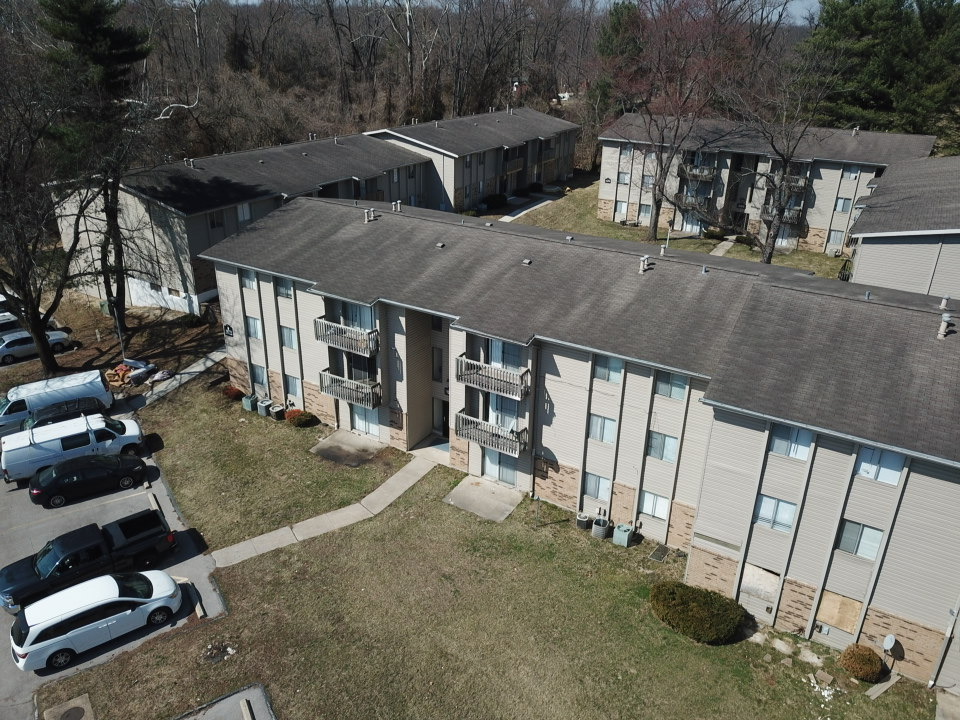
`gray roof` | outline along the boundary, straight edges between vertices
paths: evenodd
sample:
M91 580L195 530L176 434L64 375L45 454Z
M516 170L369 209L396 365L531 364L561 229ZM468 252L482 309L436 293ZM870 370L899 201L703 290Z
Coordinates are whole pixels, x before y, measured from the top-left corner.
M262 197L274 197L283 194L293 196L313 191L318 187L352 177L363 179L375 177L392 169L426 162L423 156L409 150L362 134L333 138L328 138L193 159L193 168L182 162L132 171L123 178L123 187L188 215L232 205Z
M849 231L851 235L941 231L960 232L960 156L940 158L928 158L900 163L890 167L878 181L873 193L859 201L864 209Z
M960 368L959 335L955 333L942 340L935 339L940 320L936 310L937 298L928 298L927 309L904 307L879 300L853 299L787 287L754 285L706 391L705 400L808 426L960 463L960 447L956 435L960 420Z
M864 299L865 286L814 277L783 268L672 250L662 259L654 245L579 236L568 242L561 232L473 220L415 208L394 214L385 203L376 222L364 224L363 209L344 202L300 198L204 252L202 257L314 283L316 292L366 304L379 300L455 317L454 326L525 345L537 337L711 378L707 398L727 405L960 462L960 446L951 440L960 417L958 334L937 342L938 298L883 288L871 288L871 300ZM653 269L640 276L640 255L652 256Z
M541 137L548 138L566 131L579 129L579 125L527 108L516 108L507 110L464 117L418 123L373 132L378 135L393 135L424 147L434 149L457 157L494 148L513 147Z
M796 160L832 160L882 165L929 156L936 136L877 132L811 127L798 147ZM764 155L771 154L770 145L756 132L737 123L721 119L704 119L697 122L682 147L686 149L722 150ZM657 143L661 141L658 131L650 132L644 115L629 113L622 116L601 133L600 139L620 142ZM658 126L670 127L670 118L665 118Z

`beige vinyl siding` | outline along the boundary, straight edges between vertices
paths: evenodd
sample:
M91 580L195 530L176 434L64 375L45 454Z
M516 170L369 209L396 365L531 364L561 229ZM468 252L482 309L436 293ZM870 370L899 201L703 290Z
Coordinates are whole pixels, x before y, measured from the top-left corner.
M900 487L861 477L856 477L852 482L844 515L849 519L886 531L900 493Z
M620 144L609 141L603 141L600 174L601 180L598 191L598 200L613 200L617 192L617 178ZM611 179L609 183L604 180L607 178Z
M465 331L455 329L448 326L448 372L451 379L449 383L449 414L451 427L454 427L456 413L465 408L465 400L466 386L456 381L456 368L457 358L466 351L467 341L467 335Z
M554 460L569 467L582 468L587 419L591 368L590 357L587 353L568 349L553 345L545 345L541 351L537 398L540 404L537 415L541 423L540 444L539 454L549 460Z
M802 460L768 452L762 480L760 492L766 495L787 501L799 505L806 483L810 460L816 451L811 443L807 460Z
M941 238L942 243L933 278L928 294L939 296L960 297L960 235Z
M828 633L814 632L812 639L822 644L840 651L856 641L856 636L831 626Z
M715 409L715 419L712 427L702 489L698 504L694 543L698 541L697 535L708 536L738 547L742 544L751 522L760 471L767 444L766 424L760 420Z
M853 445L849 442L821 435L817 440L817 446L810 474L808 487L802 511L798 508L799 521L796 528L796 540L788 572L788 576L817 587L821 582L835 542L840 517L854 463Z
M686 422L681 446L674 499L688 505L697 506L707 449L707 442L713 417L712 409L700 402L706 388L707 381L691 378L688 391L689 397Z
M960 472L926 462L912 461L906 486L873 597L872 606L934 628L944 627L949 618L947 611L955 605L960 586Z
M880 240L864 239L857 250L853 280L858 283L878 285L895 289L921 293L928 293L940 250L940 243L927 240L904 242L897 240Z
M264 351L268 361L268 369L282 374L284 370L282 366L282 348L280 340L279 324L277 318L277 300L275 296L272 275L263 273L257 273L257 285L262 315L263 339Z
M319 385L319 373L329 367L329 354L327 346L316 338L315 325L315 320L325 316L325 302L323 297L315 293L306 292L304 287L295 285L297 312L299 323L299 331L300 354L303 365L303 380L315 385Z
M647 539L651 539L661 543L666 541L668 529L668 521L648 515L638 514L638 521L637 525L643 537Z
M613 479L614 473L616 443L606 443L588 438L586 446L585 462L583 467L587 471L609 479Z
M424 156L428 163L419 165L417 171L422 178L419 192L423 198L423 206L434 209L440 209L442 201L446 200L448 211L452 206L452 194L454 186L453 167L453 161L445 155L388 134L377 134L376 137L387 142L400 146Z
M406 310L405 315L406 349L405 371L407 384L408 418L408 441L411 448L432 432L432 398L433 394L431 340L432 335L430 315L412 310Z
M652 387L652 371L646 367L627 363L623 374L624 390L620 424L616 477L618 482L635 487L639 487L644 465L650 402Z
M406 322L406 309L391 305L386 305L386 325L384 329L387 337L381 337L381 354L386 351L393 359L394 366L387 383L383 386L384 396L383 402L389 406L391 400L395 400L404 414L410 413L408 393L408 381L410 365L408 355L407 343L408 339L405 326ZM407 431L410 420L408 415L403 422ZM455 409L451 406L451 413L458 412L460 405Z
M747 562L770 571L782 575L786 568L793 532L785 532L772 529L762 525L754 525L746 558Z
M223 324L233 327L233 337L225 336L224 341L228 356L241 360L246 366L247 360L245 345L244 314L241 304L241 298L239 278L235 268L231 266L217 265L216 269L217 283L219 291L221 313Z
M870 580L876 561L865 559L841 550L834 550L830 571L824 586L827 590L859 601L863 601L867 592Z
M809 206L806 213L806 219L809 227L824 229L833 227L837 229L843 229L847 226L845 221L838 224L834 222L834 209L841 181L842 171L842 164L817 161L813 166L810 177L810 190L807 197L816 198ZM856 199L854 196L851 200L851 211L847 215L853 213L853 205Z
M449 350L447 333L443 331L431 331L431 367L432 397L443 400L447 400L448 396L448 388L451 378L455 376L450 374ZM432 348L439 348L443 354L443 378L440 382L432 380ZM449 321L443 320L443 327L446 329L449 325ZM428 322L430 322L432 327L432 319L428 314Z

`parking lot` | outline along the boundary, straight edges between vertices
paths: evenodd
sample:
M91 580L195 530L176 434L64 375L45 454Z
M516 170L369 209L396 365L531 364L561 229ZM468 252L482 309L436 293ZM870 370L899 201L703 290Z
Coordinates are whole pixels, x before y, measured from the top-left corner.
M194 612L197 594L208 617L223 612L221 600L208 579L214 563L204 552L202 539L185 527L174 508L156 465L148 458L148 477L151 487L135 486L128 490L111 492L69 503L60 509L47 509L31 503L26 491L15 484L0 484L0 567L38 551L46 541L58 535L91 523L102 525L150 507L149 493L153 493L172 529L177 532L178 547L175 553L164 558L157 566L175 577L188 579L197 592L184 587L184 605L174 619L173 627L187 622ZM142 630L81 655L72 667L56 673L21 672L9 657L8 638L3 639L4 659L0 661L0 716L5 720L32 720L34 716L33 693L45 682L110 660L141 643L157 632L166 632L169 627L151 631ZM10 616L0 610L6 636Z

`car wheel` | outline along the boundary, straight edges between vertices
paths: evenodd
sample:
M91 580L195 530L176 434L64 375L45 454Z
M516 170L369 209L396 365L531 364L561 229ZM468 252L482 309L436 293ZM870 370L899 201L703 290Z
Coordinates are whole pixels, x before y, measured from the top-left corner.
M60 353L64 351L64 346L62 342L57 342L51 345L51 349L53 353Z
M129 444L131 445L124 446L121 451L121 454L129 456L138 456L139 447L135 444Z
M0 357L0 362L5 365L9 365L13 363L15 359L13 355L3 355L1 359Z
M68 649L61 649L56 651L48 657L47 663L47 667L54 670L64 668L71 664L75 656L74 652Z
M49 503L50 507L54 508L58 508L63 506L66 501L64 496L59 495L55 495L50 498Z
M122 476L119 481L119 487L122 489L127 489L131 488L134 484L134 478L130 476Z
M156 627L166 624L169 620L171 616L170 610L164 607L160 607L151 611L147 618L147 625Z

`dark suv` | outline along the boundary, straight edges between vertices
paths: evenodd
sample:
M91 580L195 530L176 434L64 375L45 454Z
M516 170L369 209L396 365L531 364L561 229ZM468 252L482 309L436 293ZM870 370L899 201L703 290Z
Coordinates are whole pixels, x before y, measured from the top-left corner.
M20 427L21 431L86 416L104 413L106 409L99 399L92 397L82 397L58 402L34 412L32 416L23 420Z

